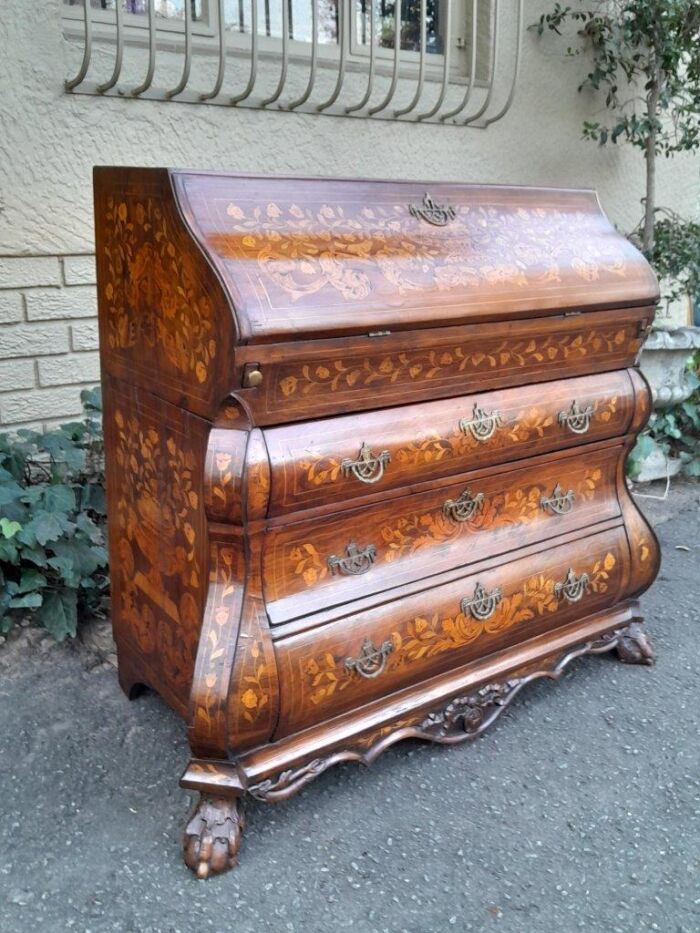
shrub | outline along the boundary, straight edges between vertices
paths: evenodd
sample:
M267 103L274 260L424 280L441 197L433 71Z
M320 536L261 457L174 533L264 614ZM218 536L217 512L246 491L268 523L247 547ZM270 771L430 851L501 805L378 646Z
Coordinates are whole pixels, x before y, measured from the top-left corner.
M0 631L5 633L20 619L29 615L59 640L76 634L78 620L83 615L103 611L108 591L107 556L105 545L105 503L100 389L81 392L84 420L65 424L47 433L21 429L15 434L0 434Z

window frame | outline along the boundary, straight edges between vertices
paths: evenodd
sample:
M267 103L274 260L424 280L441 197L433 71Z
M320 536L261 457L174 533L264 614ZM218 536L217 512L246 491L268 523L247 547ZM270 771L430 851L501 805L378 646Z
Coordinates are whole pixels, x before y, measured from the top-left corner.
M370 55L370 47L357 42L357 17L352 15L356 0L338 0L345 5L345 21L350 24L346 34L346 71L366 73ZM210 5L210 0L202 0L202 18L191 21L193 51L198 53L217 52L218 31L211 18L217 16L217 7ZM184 48L184 19L157 17L157 31L164 51L179 52ZM477 41L477 73L474 87L481 88L488 86L489 61L484 59L483 49L490 50L490 34L494 28L492 0L481 0L480 8L489 7L485 19L488 24L488 36L480 35ZM139 45L147 43L148 19L144 14L122 13L125 45ZM463 36L453 37L451 59L457 51L464 63L456 67L453 59L450 68L450 85L468 85L469 45ZM97 41L114 41L115 11L91 8L91 15L94 37ZM82 2L71 6L62 1L61 12L66 38L82 37L84 11ZM230 27L226 30L227 56L245 55L250 50L250 34ZM420 51L401 49L398 77L416 80L419 72ZM265 60L279 60L282 56L280 37L268 36L258 30L258 53ZM430 53L425 55L424 82L443 82L444 53ZM306 40L288 39L288 55L290 63L303 66L309 63L312 43ZM392 76L394 65L395 50L376 46L374 73L380 76ZM340 55L340 42L318 44L318 66L325 68L337 68ZM470 33L468 14L473 7L468 0L440 0L450 12L451 16L460 18L465 24L464 33ZM250 3L257 0L248 0L246 9L250 10Z

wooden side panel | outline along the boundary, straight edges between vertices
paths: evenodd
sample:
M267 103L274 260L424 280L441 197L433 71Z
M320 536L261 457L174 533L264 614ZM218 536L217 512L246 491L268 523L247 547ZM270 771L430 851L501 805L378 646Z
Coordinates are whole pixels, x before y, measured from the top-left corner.
M97 273L101 356L103 369L126 382L143 386L152 393L203 416L213 418L228 389L234 338L234 320L226 297L215 274L185 226L174 201L168 173L164 170L96 168L94 175Z
M207 585L208 562L207 535L203 504L203 465L209 427L206 422L155 397L137 387L124 384L105 376L103 384L113 628L120 658L131 678L157 690L182 715L186 714Z
M594 450L580 449L567 456L537 463L518 470L494 471L487 475L464 474L457 484L322 518L270 528L265 539L263 573L268 612L273 625L381 591L511 550L515 540L520 547L620 515L616 489L617 466L624 448L618 445ZM345 558L354 544L364 557L353 563L339 564L333 557Z
M265 433L272 469L271 514L277 515L332 503L347 509L355 500L481 467L624 434L632 418L634 396L630 377L623 371L493 392L304 424L268 429ZM348 463L359 462L364 446L374 458L383 458L364 481ZM580 411L589 411L589 416L576 432L564 418L575 403ZM487 436L460 422L474 422L482 419Z
M277 739L432 676L610 606L620 599L623 571L630 558L624 530L620 527L536 554L501 564L495 562L452 582L275 643L280 677L281 707ZM498 587L503 598L488 618L481 622L460 607L463 598L473 596L479 584L490 594ZM584 592L572 602L558 592L557 585L566 581L569 572L589 577ZM384 661L371 678L360 675L356 662L369 650L383 653Z

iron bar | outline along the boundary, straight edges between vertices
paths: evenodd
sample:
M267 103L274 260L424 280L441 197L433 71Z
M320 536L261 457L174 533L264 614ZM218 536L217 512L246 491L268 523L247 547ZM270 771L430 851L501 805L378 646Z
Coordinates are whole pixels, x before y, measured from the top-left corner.
M231 98L230 105L235 105L246 100L252 92L256 83L258 58L258 25L257 0L251 0L251 44L250 67L248 82L242 93Z
M395 117L399 117L408 114L413 111L419 102L422 95L424 81L426 46L426 24L427 0L421 0L420 15L420 49L419 70L416 90L413 98L409 105L394 112Z
M90 65L92 49L92 13L90 4L90 0L83 0L84 22L84 45L82 61L78 72L74 78L65 80L65 88L69 91L81 84L86 76Z
M317 65L319 40L318 37L318 4L319 0L311 0L312 30L312 41L309 79L305 90L300 97L288 105L288 109L292 110L306 103L312 93L315 82Z
M200 94L199 101L206 101L214 98L218 96L221 90L223 84L225 73L226 51L225 19L224 0L217 0L218 57L218 67L216 80L213 89L209 92L204 94Z
M191 69L192 49L192 7L190 3L185 3L184 8L184 32L185 40L183 69L181 77L176 87L171 90L166 92L165 96L169 99L177 96L186 88L189 78Z
M339 57L338 74L335 87L330 97L324 103L317 106L316 111L320 113L332 106L338 98L341 92L344 81L346 60L346 35L345 22L347 14L345 0L341 0L338 4L338 25L337 32L340 46Z
M493 0L494 4L493 11L494 35L493 38L491 63L487 94L481 106L475 114L463 121L462 125L466 126L476 121L485 113L489 106L492 98L494 88L498 57L498 47L499 25L498 8L499 0Z
M362 98L357 104L346 107L346 113L349 114L363 109L370 100L373 88L374 70L375 65L376 29L375 0L369 0L370 22L370 51L367 88Z
M461 104L441 117L442 122L459 115L465 110L471 97L475 82L476 74L478 30L478 0L472 0L472 29L470 55L470 73L467 88L463 97Z
M149 59L147 73L143 83L131 91L132 96L137 97L149 89L152 83L155 71L156 51L156 34L155 11L155 0L149 0L148 7L149 50Z
M446 6L446 24L444 41L443 64L443 72L442 87L435 104L431 109L424 113L418 115L416 119L420 121L427 119L435 115L440 109L445 99L449 83L450 54L451 50L451 26L452 16L449 2Z
M263 108L277 101L281 95L287 78L289 53L288 45L289 41L289 5L288 0L280 0L282 8L282 60L280 77L276 88L271 96L261 101L260 106Z
M124 37L123 33L122 10L122 6L120 2L116 2L115 7L116 44L114 68L111 77L105 82L98 85L96 89L98 93L102 94L109 90L117 84L120 76L123 58Z
M522 36L523 0L518 0L518 5L516 51L513 74L510 88L508 96L504 104L498 113L484 121L485 127L501 119L509 110L512 104L515 94L519 78L522 44Z
M394 96L398 82L400 67L401 37L402 23L402 0L396 0L394 14L395 14L394 25L394 58L391 83L389 88L385 97L379 104L374 107L369 109L368 114L372 116L387 108Z

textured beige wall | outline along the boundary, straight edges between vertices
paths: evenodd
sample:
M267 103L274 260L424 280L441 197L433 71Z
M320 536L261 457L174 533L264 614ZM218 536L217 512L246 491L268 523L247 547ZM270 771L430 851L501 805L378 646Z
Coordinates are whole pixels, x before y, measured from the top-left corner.
M514 106L506 118L485 130L283 113L69 95L63 92L63 78L75 69L76 53L62 37L60 0L3 0L0 12L0 312L0 426L48 422L76 413L79 384L93 384L96 378L92 244L91 169L94 164L144 164L279 173L300 173L594 187L612 220L627 232L639 220L644 183L641 155L624 147L601 149L581 139L581 124L599 113L601 102L576 90L586 62L562 58L564 44L525 35L521 80ZM659 202L690 216L696 212L700 190L698 158L684 157L660 165ZM527 20L534 20L549 4L526 0ZM109 74L111 60L103 60L103 73Z

